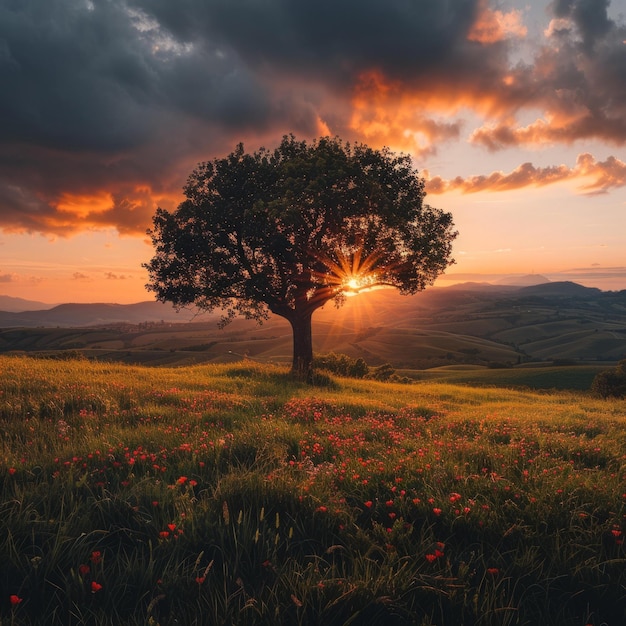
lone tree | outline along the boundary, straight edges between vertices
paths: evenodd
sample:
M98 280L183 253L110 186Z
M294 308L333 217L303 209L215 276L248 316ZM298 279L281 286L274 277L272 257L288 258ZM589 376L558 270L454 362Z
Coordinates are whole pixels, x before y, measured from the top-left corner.
M413 168L410 157L357 144L350 145L337 138L322 138L309 144L287 135L275 150L262 149L249 155L241 144L227 157L199 164L191 174L184 189L186 199L172 212L158 208L149 233L156 251L151 261L145 265L151 278L147 286L160 301L170 301L176 306L194 305L201 310L223 309L223 324L238 314L261 322L270 312L288 319L293 331L293 374L300 378L308 377L313 355L311 325L313 312L331 300L340 306L348 293L383 285L396 287L404 294L413 294L429 286L450 263L451 244L456 235L451 215L424 204L424 182Z

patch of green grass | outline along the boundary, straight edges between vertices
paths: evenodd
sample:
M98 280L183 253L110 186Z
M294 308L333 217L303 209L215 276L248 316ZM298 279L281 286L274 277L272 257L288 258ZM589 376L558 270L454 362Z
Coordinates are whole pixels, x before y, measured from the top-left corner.
M541 365L532 367L528 366L505 368L492 368L476 366L448 366L418 371L402 371L402 374L420 381L437 381L462 384L504 387L524 387L540 390L573 390L584 391L589 390L594 377L607 366L597 365L578 365L556 366Z
M0 623L19 625L320 624L554 625L621 624L626 620L626 553L622 539L626 530L626 401L604 401L585 394L562 391L543 392L425 380L411 385L333 378L332 385L313 387L292 381L286 369L249 363L171 368L149 368L98 363L2 357L0 361L0 495ZM475 369L447 373L473 375Z

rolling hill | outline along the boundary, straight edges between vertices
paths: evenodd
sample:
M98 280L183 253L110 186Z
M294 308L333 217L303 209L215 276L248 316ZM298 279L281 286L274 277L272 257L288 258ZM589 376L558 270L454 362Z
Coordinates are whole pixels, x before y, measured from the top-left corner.
M377 290L349 298L339 310L329 303L314 315L314 350L319 353L335 352L363 358L372 366L387 362L398 368L423 369L462 364L496 367L519 365L531 362L613 362L626 357L626 291L606 292L567 282L528 286L529 287L463 285L430 289L408 298L390 290ZM47 310L0 313L0 351L52 352L60 350L79 350L93 358L157 364L221 362L244 358L262 361L289 362L292 348L291 328L283 318L272 317L261 326L239 318L222 330L217 327L218 313L196 317L191 311L176 313L171 306L155 302L143 302L132 305L94 304L64 304Z

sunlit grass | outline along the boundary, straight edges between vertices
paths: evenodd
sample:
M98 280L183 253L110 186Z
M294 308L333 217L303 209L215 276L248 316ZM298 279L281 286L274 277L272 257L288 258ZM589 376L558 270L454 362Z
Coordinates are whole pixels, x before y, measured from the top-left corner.
M144 368L99 363L1 357L0 362L1 491L0 530L0 624L350 624L622 624L626 617L626 556L622 539L626 526L626 401L602 401L581 393L547 393L424 382L409 385L335 378L316 388L292 381L286 369L247 363L176 368Z

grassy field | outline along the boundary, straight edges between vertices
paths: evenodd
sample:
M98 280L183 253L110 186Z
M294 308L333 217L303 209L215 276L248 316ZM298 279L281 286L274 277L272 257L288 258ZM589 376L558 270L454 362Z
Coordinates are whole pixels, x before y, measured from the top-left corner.
M620 625L626 623L626 401L603 401L581 392L540 392L426 380L405 385L335 378L316 388L294 383L283 369L250 363L171 368L153 368L75 360L60 361L0 356L1 465L0 470L0 625L98 625L251 624L396 625Z

